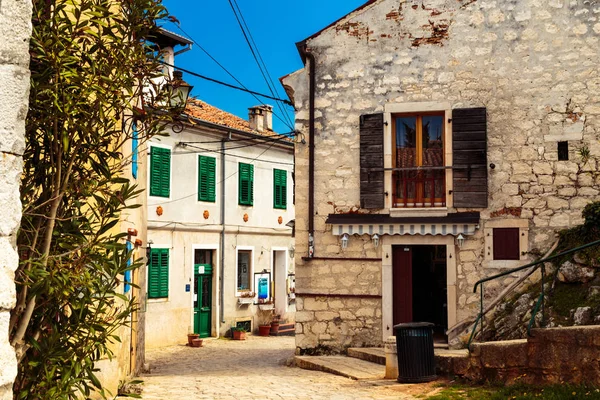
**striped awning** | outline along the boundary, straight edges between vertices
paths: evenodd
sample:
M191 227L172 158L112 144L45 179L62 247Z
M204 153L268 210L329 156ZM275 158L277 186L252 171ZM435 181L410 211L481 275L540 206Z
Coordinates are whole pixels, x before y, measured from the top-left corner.
M479 227L479 213L470 212L468 213L456 213L443 217L408 217L400 218L382 214L356 214L352 215L330 214L326 222L332 225L332 232L334 235L353 234L361 235L366 234L371 235L375 234L382 235L466 235L473 235Z
M478 224L400 224L374 225L350 224L348 225L333 225L332 233L335 235L342 235L347 232L350 235L356 234L360 235L365 234L372 235L374 234L383 235L456 235L460 234L467 235L473 235L477 228Z

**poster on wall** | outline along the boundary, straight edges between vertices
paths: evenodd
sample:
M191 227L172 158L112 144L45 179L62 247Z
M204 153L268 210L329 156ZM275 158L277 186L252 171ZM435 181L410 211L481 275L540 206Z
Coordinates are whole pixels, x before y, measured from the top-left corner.
M257 295L258 303L266 303L271 301L271 273L264 270L262 272L254 274L254 285Z

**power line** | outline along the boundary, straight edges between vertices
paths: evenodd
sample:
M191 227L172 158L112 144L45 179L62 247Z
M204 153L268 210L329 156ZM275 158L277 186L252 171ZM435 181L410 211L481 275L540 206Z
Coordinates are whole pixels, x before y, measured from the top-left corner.
M208 77L180 67L171 64L163 61L157 61L162 64L176 69L197 77L222 85L238 90L250 93L251 94L256 95L267 98L277 101L281 101L289 105L293 104L288 100L280 99L273 96L268 95L264 94L244 88L240 87L220 81L216 79Z
M284 136L288 137L296 136L294 132L286 132L288 133L284 133L273 135L269 135L263 136L265 138L274 138ZM216 140L214 141L210 141L196 142L192 141L186 142L181 142L179 143L192 144L204 144L221 143L222 140ZM247 138L233 139L229 139L228 138L227 143L240 141L242 141L262 140L262 139L262 137L261 138ZM289 136L286 135L291 135Z
M202 150L199 152L195 152L195 151L183 153L184 152L174 153L172 155L183 154L193 154L212 153L216 153L225 156L251 160L257 161L251 157L241 156L242 155L228 154L224 152L225 151L208 149L192 145L185 144L184 147L190 147L195 149ZM293 166L295 163L289 163L277 161L273 161L261 159L260 162L270 163L274 164L287 165ZM227 148L224 150L231 150L236 148Z
M175 24L178 29L193 42L198 47L212 60L232 78L247 92L251 94L257 101L262 102L256 95L259 94L249 90L243 83L239 80L217 60L202 46L181 27L180 24ZM280 117L275 113L273 113L274 116L287 126L290 130L294 130L294 127L289 124ZM280 101L281 101L285 104L291 105L293 106L289 100L279 99L274 99ZM185 69L177 68L185 72ZM271 96L263 96L267 98L271 98ZM226 86L234 86L232 85L226 84Z
M228 0L240 28L247 44L258 67L270 91L273 96L277 95L279 97L274 83L269 73L265 63L255 42L241 10L236 0ZM289 117L281 107L280 103L275 103L291 125L292 121L288 119Z
M167 202L163 202L160 204L171 204L191 197L197 195L197 192L196 192L189 195L173 200ZM271 145L261 152L256 158L252 159L251 163L255 162L261 156L267 151L275 144L271 142ZM219 185L223 183L230 178L234 176L239 173L236 170L235 172L218 182L214 186Z

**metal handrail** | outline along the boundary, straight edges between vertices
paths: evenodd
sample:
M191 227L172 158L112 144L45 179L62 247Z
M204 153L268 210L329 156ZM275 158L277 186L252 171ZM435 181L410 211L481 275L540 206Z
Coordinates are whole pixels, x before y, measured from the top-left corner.
M528 334L529 334L534 321L535 317L541 305L543 320L544 304L544 298L545 294L544 290L545 270L544 263L550 261L560 258L566 255L571 254L584 249L595 246L600 244L600 239L586 244L539 260L519 267L508 270L503 272L477 281L474 286L473 292L477 293L477 287L481 285L480 311L474 324L472 332L467 346L470 347L471 343L474 338L478 323L481 321L480 334L483 334L483 327L484 317L483 313L484 309L483 302L483 283L520 271L525 269L542 265L542 271L541 288L542 292L535 305L528 327Z

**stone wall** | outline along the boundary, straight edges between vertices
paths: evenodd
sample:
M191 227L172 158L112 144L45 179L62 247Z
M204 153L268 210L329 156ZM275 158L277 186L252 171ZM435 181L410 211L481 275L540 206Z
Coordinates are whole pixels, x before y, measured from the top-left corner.
M543 253L552 245L556 231L581 223L581 211L586 204L599 198L600 114L600 73L598 68L600 29L600 4L596 1L570 0L529 0L509 1L483 0L380 0L349 15L305 43L316 59L315 161L315 257L382 257L381 250L374 249L367 238L352 236L347 251L341 252L338 238L324 222L328 214L361 212L359 197L359 117L363 114L384 112L385 105L426 102L449 103L451 108L486 106L488 116L488 163L495 163L495 169L489 169L489 207L481 211L482 225L475 235L467 238L462 249L457 249L457 320L476 313L479 297L472 292L473 284L479 279L502 271L502 266L488 263L484 230L487 223L502 220L524 221L523 233L527 234L527 251L538 249ZM296 249L299 256L307 256L308 145L297 144L296 150ZM308 138L308 60L307 67L282 79L296 104L296 129ZM297 292L312 291L322 264L303 261L297 256ZM332 282L329 292L349 290L346 267L326 274L327 281ZM298 325L299 343L304 348L320 341L308 326L317 322L307 319ZM569 141L569 161L558 161L558 141ZM514 277L487 286L486 295L490 297ZM382 283L373 281L375 291ZM521 261L531 260L527 253Z
M586 384L596 386L600 384L600 350L597 338L600 330L596 325L587 327L576 327L541 329L533 329L531 337L527 339L485 343L473 343L471 352L468 356L444 357L437 357L438 368L441 372L479 382L483 381L509 383L544 384Z
M0 196L4 209L0 217L0 399L12 399L12 384L17 372L17 366L14 350L10 345L8 339L8 329L11 310L15 304L14 272L18 265L18 256L16 250L16 232L20 224L21 210L19 190L22 167L22 155L25 147L24 140L25 120L27 113L29 89L29 40L31 33L31 3L27 1L3 0L0 4L0 31L4 40L0 42Z

